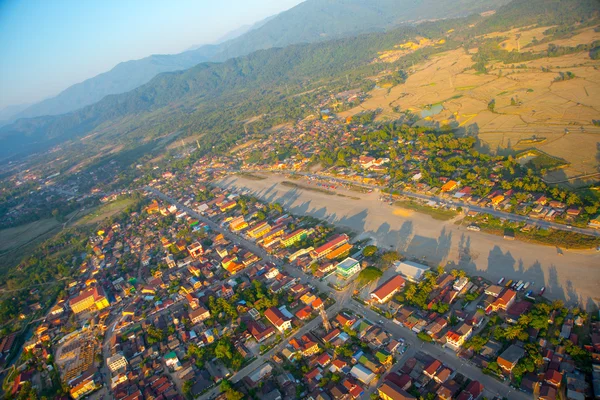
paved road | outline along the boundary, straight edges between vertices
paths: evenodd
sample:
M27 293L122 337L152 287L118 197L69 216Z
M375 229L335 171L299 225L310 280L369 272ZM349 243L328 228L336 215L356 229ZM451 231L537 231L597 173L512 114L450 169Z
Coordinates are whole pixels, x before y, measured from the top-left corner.
M327 311L331 317L343 308L348 308L368 318L373 322L382 320L385 328L396 338L404 338L411 349L418 349L438 359L453 370L482 383L488 392L512 399L530 399L523 393L515 390L508 385L484 374L480 369L457 357L453 351L433 344L420 341L412 331L391 321L386 319L368 308L350 298L351 289L341 292L332 291L325 283L303 273L296 269L284 264L279 260L269 255L262 249L255 244L219 226L188 207L183 206L178 202L153 188L147 188L155 195L185 211L190 215L206 223L214 230L224 234L230 240L242 244L265 260L270 261L281 267L290 275L304 280L337 300L335 305ZM284 340L278 345L259 357L250 364L239 371L230 378L233 382L237 382L262 365L275 353L281 351L288 341ZM303 335L321 324L321 319L317 317L299 329L294 335ZM215 387L199 398L203 400L208 399L219 393L219 388ZM374 390L370 389L370 393Z
M483 213L487 213L496 217L518 222L526 222L532 225L542 228L549 228L566 231L570 231L592 236L600 237L600 230L588 228L570 227L567 225L549 221L532 219L528 217L487 207L483 207L466 203L456 199L447 199L437 196L432 196L404 190L399 190L399 194L420 200L442 203L450 203L456 206ZM374 190L381 190L388 188L383 186L360 183L353 181L325 175L292 171L286 171L286 172L311 178L327 180L338 183L362 186ZM254 170L244 171L247 172L269 172L271 171ZM224 170L227 172L241 172L238 170Z
M530 399L530 397L489 376L484 374L478 367L472 365L468 362L457 357L455 353L449 349L430 343L423 342L417 338L415 333L405 327L383 318L378 314L356 302L357 301L353 301L345 306L366 317L373 322L383 320L383 325L387 331L391 333L396 338L400 337L404 338L406 343L413 349L422 351L432 356L441 361L445 365L471 379L481 382L487 391L494 394L511 399Z

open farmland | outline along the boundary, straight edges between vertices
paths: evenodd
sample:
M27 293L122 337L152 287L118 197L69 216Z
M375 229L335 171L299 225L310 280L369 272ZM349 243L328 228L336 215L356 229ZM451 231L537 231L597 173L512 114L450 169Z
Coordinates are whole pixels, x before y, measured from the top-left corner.
M492 60L487 65L487 73L476 72L472 67L474 63L472 56L478 49L466 50L462 48L430 56L428 60L414 65L406 82L385 90L378 87L370 92L370 97L358 107L339 114L343 118L368 110L382 109L379 119L393 119L408 111L420 118L419 124L428 126L462 128L464 133L477 135L483 147L493 152L503 150L517 153L532 148L566 161L567 165L557 171L547 171L547 182L567 181L574 185L588 181L573 179L585 176L597 180L592 174L598 171L598 144L600 140L600 127L594 126L592 120L600 118L600 60L593 60L586 51L550 58L546 57L516 64L505 64ZM542 41L546 27L527 30L515 30L497 33L497 37L507 38L498 45L512 51L519 35L521 51L530 50L543 51L552 43L568 46L590 43L600 38L600 33L589 27L575 33L570 37L523 48L534 39ZM573 79L557 80L561 72L575 74ZM492 110L488 105L493 101L495 105ZM541 136L545 140L531 140Z

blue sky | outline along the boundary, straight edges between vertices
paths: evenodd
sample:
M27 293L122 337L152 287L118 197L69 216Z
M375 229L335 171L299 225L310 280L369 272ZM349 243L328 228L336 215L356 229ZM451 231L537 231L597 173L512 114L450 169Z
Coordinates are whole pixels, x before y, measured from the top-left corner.
M292 7L303 0L59 0L0 0L0 108L10 105L35 102L57 94L68 86L109 70L121 61L142 58L151 54L169 54L181 52L196 44L211 43L230 31L243 25L252 23Z

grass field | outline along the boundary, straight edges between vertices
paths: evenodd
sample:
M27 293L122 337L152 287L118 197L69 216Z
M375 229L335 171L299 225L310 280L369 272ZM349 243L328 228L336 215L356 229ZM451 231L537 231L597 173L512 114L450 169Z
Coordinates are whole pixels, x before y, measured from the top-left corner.
M238 175L248 179L255 180L262 180L266 179L265 177L247 172L240 172L236 174Z
M401 200L394 202L395 206L414 211L428 215L434 219L444 221L450 220L458 215L458 212L450 210L434 208L413 201L407 200Z
M60 224L55 218L49 218L16 227L0 230L0 254L19 247L32 241L56 229Z
M84 225L91 224L99 222L116 214L120 212L133 203L133 200L129 199L122 199L109 203L99 206L77 221L74 225Z
M500 236L504 236L506 229L514 232L515 239L525 242L533 243L557 247L567 249L592 249L600 246L600 238L573 232L549 229L534 229L524 232L519 229L524 224L513 224L509 227L493 224L488 224L479 218L466 218L456 224L468 225L475 222L481 229L484 232Z

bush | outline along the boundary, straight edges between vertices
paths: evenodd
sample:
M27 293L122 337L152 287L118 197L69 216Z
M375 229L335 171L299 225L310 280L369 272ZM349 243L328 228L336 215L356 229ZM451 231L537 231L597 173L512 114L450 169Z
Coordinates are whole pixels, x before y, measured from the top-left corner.
M418 338L425 342L433 342L433 340L426 332L422 331L417 334L417 336Z
M372 257L377 251L378 250L376 246L372 245L369 245L365 247L362 252L363 256L368 257Z

